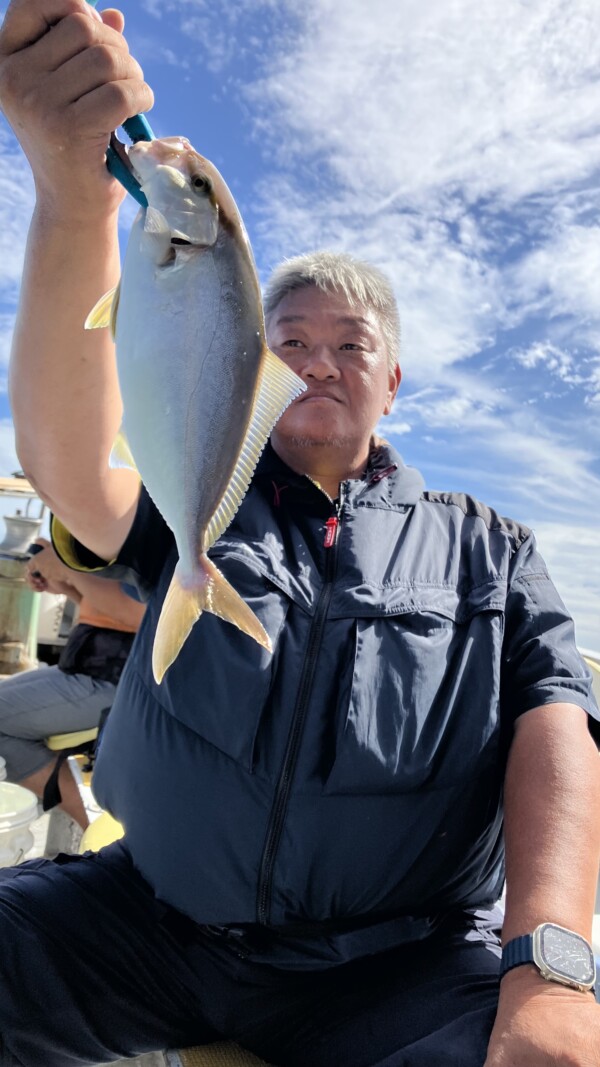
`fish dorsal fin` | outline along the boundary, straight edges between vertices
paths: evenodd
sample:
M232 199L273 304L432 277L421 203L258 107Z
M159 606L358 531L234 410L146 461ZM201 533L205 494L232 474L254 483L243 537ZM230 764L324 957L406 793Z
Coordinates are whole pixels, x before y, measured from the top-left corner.
M89 330L103 328L110 326L113 339L115 338L116 332L116 324L120 293L120 281L116 286L109 290L102 296L88 315L84 324L84 329Z
M251 417L243 444L234 470L226 490L207 528L203 547L205 551L215 543L230 523L238 509L247 490L259 459L273 427L290 403L306 390L306 385L289 367L265 346L263 353L261 374L256 390Z
M122 426L121 427L114 442L109 459L109 467L112 469L130 469L138 473L136 465L126 436Z

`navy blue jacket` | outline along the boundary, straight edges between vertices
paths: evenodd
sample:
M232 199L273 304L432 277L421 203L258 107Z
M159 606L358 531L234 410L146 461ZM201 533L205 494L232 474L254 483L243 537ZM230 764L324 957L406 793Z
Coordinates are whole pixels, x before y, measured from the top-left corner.
M204 925L258 924L310 933L314 925L357 933L349 954L425 935L445 911L486 905L498 897L503 883L502 784L514 719L527 710L552 701L570 701L598 717L587 670L576 650L571 620L547 574L531 531L463 494L424 492L421 476L385 444L374 450L366 479L342 483L338 510L310 479L294 474L268 446L239 513L209 555L262 621L273 643L272 654L217 617L204 613L160 687L154 683L150 664L153 633L177 558L173 537L144 492L130 536L108 574L134 584L151 599L103 737L93 785L99 802L123 822L133 860L160 897ZM79 565L94 563L79 545Z

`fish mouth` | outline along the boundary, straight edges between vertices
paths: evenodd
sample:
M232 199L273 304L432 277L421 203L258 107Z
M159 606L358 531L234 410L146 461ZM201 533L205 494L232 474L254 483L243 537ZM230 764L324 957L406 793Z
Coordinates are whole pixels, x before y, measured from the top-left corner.
M131 176L133 181L141 188L143 183L141 176L135 167L129 155L128 146L119 140L113 131L110 140L110 145L113 150L118 156L123 166ZM170 244L174 246L191 247L194 243L181 231L177 230L172 233Z
M110 146L115 153L119 158L122 164L139 186L142 184L141 178L130 159L127 146L117 138L113 131L110 138Z

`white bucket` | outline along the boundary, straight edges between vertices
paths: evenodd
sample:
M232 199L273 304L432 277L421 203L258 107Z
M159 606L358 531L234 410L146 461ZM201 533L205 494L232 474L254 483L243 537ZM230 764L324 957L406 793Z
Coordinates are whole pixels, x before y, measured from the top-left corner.
M20 862L34 844L34 839L29 827L38 816L38 799L31 791L15 784L4 781L0 783L0 867L11 866Z

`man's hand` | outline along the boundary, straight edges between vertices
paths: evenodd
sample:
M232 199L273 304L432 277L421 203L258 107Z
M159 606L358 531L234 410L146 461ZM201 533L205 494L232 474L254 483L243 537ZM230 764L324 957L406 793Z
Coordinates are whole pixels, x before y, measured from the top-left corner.
M55 552L51 542L41 537L36 539L35 544L42 546L42 550L30 558L27 565L26 579L31 588L38 592L53 591L50 587L68 582L71 572L61 561Z
M545 980L531 967L525 965L510 972L502 979L499 1005L484 1067L600 1067L600 1006L595 1001L592 993L582 993Z
M0 104L24 150L34 174L39 207L52 218L71 225L79 218L100 217L115 212L125 193L105 168L105 152L110 133L129 117L152 107L153 95L137 62L130 55L122 32L124 21L120 11L108 10L99 15L85 0L11 0L0 33Z

